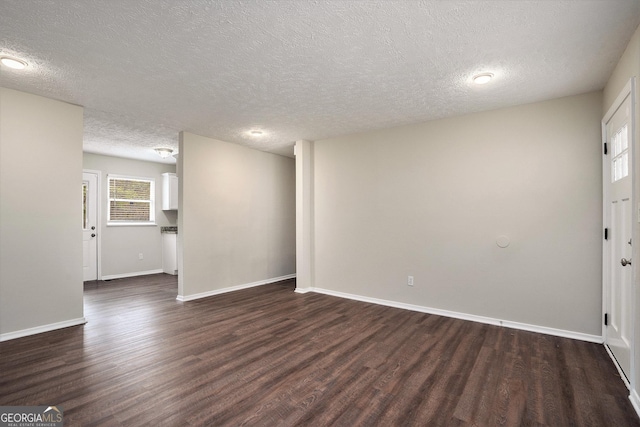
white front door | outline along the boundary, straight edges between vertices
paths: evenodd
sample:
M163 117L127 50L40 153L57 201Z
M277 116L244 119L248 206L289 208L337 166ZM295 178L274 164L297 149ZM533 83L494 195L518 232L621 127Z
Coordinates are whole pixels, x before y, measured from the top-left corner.
M97 235L98 231L97 226L97 201L98 179L97 174L84 172L82 186L82 219L83 241L83 281L97 280Z
M632 242L633 208L632 185L633 180L631 102L631 92L624 97L624 91L603 121L603 135L606 139L607 149L603 171L603 180L605 200L605 209L604 216L607 238L605 242L604 261L605 332L605 342L622 372L630 379L632 330L632 245L639 242ZM640 260L633 260L634 264Z

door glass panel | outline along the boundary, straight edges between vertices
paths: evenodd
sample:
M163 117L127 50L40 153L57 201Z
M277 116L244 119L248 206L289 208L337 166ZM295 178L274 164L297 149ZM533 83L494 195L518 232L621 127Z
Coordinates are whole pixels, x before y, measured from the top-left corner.
M82 185L82 211L83 209L82 218L82 227L85 231L88 227L88 205L87 200L88 186L88 182L84 181Z
M612 137L611 143L612 151L612 165L611 169L612 175L612 182L615 182L627 176L629 172L628 139L627 125L625 123Z

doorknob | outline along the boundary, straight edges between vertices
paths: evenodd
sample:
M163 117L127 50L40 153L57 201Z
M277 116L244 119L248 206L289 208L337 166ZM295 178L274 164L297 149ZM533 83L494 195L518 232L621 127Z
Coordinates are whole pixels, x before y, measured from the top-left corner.
M94 232L93 234L92 232L91 237L95 237L96 236ZM625 265L627 264L622 264ZM626 260L625 261L626 263Z
M624 266L631 265L631 259L628 260L624 258L622 258L621 261L621 265Z

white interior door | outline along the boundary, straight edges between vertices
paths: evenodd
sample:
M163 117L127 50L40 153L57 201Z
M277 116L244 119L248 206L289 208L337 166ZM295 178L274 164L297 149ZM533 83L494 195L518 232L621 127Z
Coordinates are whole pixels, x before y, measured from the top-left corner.
M97 174L84 172L83 174L82 193L82 211L83 247L83 281L97 280L98 275L97 270L97 213L98 199L97 195L98 187L98 179Z
M605 210L604 217L607 234L604 253L605 321L605 343L625 376L629 379L631 370L632 314L632 244L637 242L632 242L633 209L632 184L633 180L632 149L632 106L631 93L620 97L612 112L605 116L604 129L608 152L604 159L603 178L605 201Z

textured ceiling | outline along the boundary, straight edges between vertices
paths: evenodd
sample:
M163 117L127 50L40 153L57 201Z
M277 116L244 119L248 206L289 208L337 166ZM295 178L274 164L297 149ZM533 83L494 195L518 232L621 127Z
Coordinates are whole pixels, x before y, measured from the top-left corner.
M562 1L302 1L51 0L0 0L0 55L14 55L29 61L29 68L20 72L1 67L0 85L85 106L85 151L155 161L160 161L151 148L166 145L178 151L178 133L182 130L292 157L294 140L313 140L594 91L603 87L640 20L640 0ZM487 70L497 77L486 86L471 86L470 76ZM261 137L250 137L247 132L255 128L265 131Z

